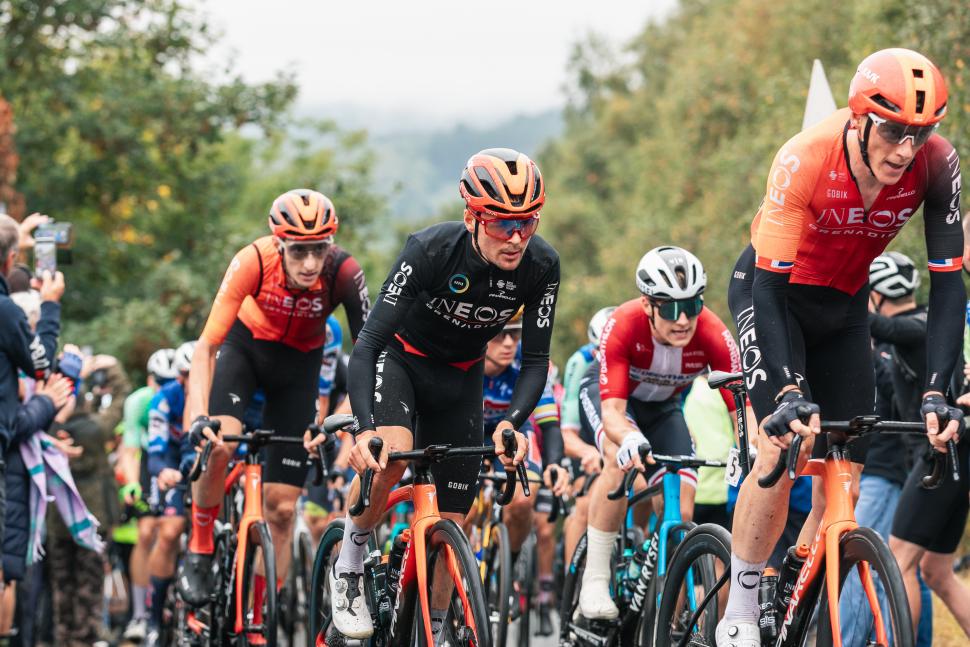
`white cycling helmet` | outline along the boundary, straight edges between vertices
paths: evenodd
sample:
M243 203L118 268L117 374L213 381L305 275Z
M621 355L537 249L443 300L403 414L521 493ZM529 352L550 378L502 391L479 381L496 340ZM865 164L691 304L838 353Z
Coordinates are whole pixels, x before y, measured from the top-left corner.
M872 290L888 298L895 299L910 295L916 290L920 283L920 275L915 265L911 259L902 253L893 251L885 253L875 258L870 265L869 272L869 282Z
M663 246L652 249L643 256L638 264L636 272L636 284L641 293L651 298L662 300L675 300L692 298L702 294L706 286L706 274L700 260L691 253L679 247L671 246Z
M179 374L174 365L176 349L168 348L164 348L156 351L150 356L147 365L147 371L159 381L164 381L174 379Z
M588 328L588 337L590 342L598 346L600 341L600 337L603 329L616 308L615 306L609 306L601 309L594 314L589 323Z
M176 349L175 354L174 366L179 373L186 374L190 371L192 358L193 353L197 342L193 340L183 343Z

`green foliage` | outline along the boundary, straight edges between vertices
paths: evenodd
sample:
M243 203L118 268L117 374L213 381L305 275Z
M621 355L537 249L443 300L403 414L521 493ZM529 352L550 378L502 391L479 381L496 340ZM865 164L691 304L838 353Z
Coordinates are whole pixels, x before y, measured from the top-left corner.
M233 252L266 231L266 216L271 200L284 190L301 186L320 188L335 200L347 240L364 243L371 220L382 211L382 203L368 192L371 159L362 133L340 133L331 125L309 127L316 139L291 139L282 135L297 88L286 76L262 85L248 85L232 70L197 69L195 63L212 43L207 24L181 0L59 0L41 3L29 0L0 0L0 88L14 110L20 161L18 189L25 194L28 208L75 224L76 240L72 265L64 266L68 287L65 297L66 340L92 344L97 352L112 352L138 372L153 349L199 335L213 295Z
M727 321L726 290L732 267L749 238L750 224L765 191L766 175L774 154L801 126L812 59L822 60L838 103L844 105L849 81L859 60L876 49L898 45L925 52L940 66L950 85L950 113L941 130L961 151L970 133L970 99L967 94L970 5L954 0L917 4L888 0L839 3L823 0L771 4L758 0L684 0L676 13L663 23L649 25L628 45L625 58L596 40L578 45L574 53L565 135L545 148L539 156L549 196L541 233L556 246L563 258L563 275L554 346L559 362L583 340L587 320L598 308L636 297L632 270L643 253L660 244L678 244L695 252L705 264L709 279L707 302ZM920 226L907 226L892 247L926 259Z

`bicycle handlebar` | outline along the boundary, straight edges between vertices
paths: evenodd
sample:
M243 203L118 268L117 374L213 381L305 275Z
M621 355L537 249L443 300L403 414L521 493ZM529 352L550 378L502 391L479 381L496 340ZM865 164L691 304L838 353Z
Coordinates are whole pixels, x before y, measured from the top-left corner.
M608 500L617 500L628 495L639 472L637 469L633 468L626 473L620 485L615 489L607 494ZM642 464L646 462L646 457L650 451L650 446L647 444L641 444L637 450Z
M495 455L495 446L452 447L448 445L432 445L423 449L390 453L387 461L412 461L428 464L459 456L482 456ZM529 496L528 476L524 464L520 463L515 470L506 470L506 484L502 494L497 500L500 505L507 505L513 498L517 479L522 483L523 491ZM374 473L369 467L360 478L360 492L357 500L348 512L353 517L360 516L370 505L370 495ZM510 428L503 432L504 455L513 457L517 448L514 433ZM378 460L383 449L383 441L376 436L368 442L368 448L375 460Z

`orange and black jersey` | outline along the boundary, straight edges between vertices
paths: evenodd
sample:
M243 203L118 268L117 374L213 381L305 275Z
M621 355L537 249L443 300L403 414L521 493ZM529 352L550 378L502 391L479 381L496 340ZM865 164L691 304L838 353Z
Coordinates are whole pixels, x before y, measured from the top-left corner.
M239 251L231 262L214 302L201 337L211 344L221 345L237 317L251 332L254 339L280 342L304 352L322 347L326 340L326 319L340 303L344 305L352 335L355 339L368 315L369 301L364 274L356 260L339 246L333 246L324 262L324 267L316 283L308 290L293 290L287 287L283 261L273 236L265 236Z
M405 352L420 355L461 368L467 368L482 359L487 342L499 332L520 306L524 306L522 348L522 368L506 417L517 428L526 420L535 407L545 385L552 328L560 277L560 267L558 253L538 235L531 238L518 267L512 271L504 271L484 261L473 247L471 234L462 222L446 222L426 228L409 236L404 248L392 267L356 344L350 360L350 397L353 410L363 429L372 429L377 360L380 353L394 338Z

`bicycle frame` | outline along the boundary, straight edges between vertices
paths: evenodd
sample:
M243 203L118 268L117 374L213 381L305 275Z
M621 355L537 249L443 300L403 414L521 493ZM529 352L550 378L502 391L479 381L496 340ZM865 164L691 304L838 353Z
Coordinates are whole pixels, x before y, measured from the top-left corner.
M825 459L810 459L801 474L821 477L826 499L826 509L807 558L799 574L780 632L777 644L781 647L798 644L806 625L810 621L822 583L822 568L824 563L824 582L826 586L834 647L842 646L839 612L839 589L840 579L839 542L844 534L858 527L854 514L854 507L851 496L852 473L851 464L842 446L833 444ZM858 567L860 579L873 614L876 639L881 644L888 644L887 634L868 563L859 561Z
M428 594L428 583L429 573L426 559L427 535L431 529L441 518L437 503L436 488L429 473L417 473L412 484L393 490L389 495L385 509L390 512L398 503L413 502L414 514L411 524L411 540L407 545L403 556L399 582L391 619L390 636L394 636L403 595L417 585L418 601L422 612L423 628L428 645L434 644L430 619L430 600ZM461 600L467 618L471 621L473 630L478 633L464 587L459 576L457 562L450 548L445 546L447 568Z
M243 607L244 561L238 556L245 555L249 540L249 530L253 523L263 520L262 510L263 506L262 493L262 466L257 462L251 464L247 455L247 461L236 465L225 480L225 490L227 494L241 477L245 476L244 491L244 503L243 512L238 525L235 571L235 609L234 632L239 635L244 629ZM276 586L274 581L266 586Z

